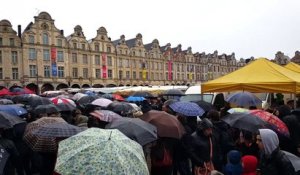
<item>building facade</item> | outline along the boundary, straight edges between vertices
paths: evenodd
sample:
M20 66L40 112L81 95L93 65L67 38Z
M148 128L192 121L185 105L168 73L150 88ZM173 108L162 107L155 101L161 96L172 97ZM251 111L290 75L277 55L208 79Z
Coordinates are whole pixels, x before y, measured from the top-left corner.
M57 28L51 16L46 12L41 12L39 15L34 17L34 22L31 22L21 33L21 26L18 26L18 32L14 31L11 24L8 20L4 20L0 21L0 86L9 88L15 86L26 87L40 91L53 90L70 87L74 88L97 87L126 86L151 85L191 85L211 80L236 70L246 64L244 59L236 60L234 53L230 55L223 54L219 55L217 50L213 54L199 53L200 52L193 53L191 46L184 50L181 45L172 48L170 42L162 47L158 40L154 39L151 43L144 44L142 34L137 34L135 38L126 40L123 34L119 39L112 41L104 27L99 28L95 37L88 40L85 36L82 27L78 25L74 27L74 32L65 38L64 31Z

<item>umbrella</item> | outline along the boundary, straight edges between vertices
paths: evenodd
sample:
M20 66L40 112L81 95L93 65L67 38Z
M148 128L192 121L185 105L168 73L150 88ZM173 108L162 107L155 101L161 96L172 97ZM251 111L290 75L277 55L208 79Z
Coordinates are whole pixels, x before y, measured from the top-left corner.
M127 98L126 97L126 101L131 102L138 102L143 101L146 99L144 97L130 96Z
M104 94L100 97L105 98L110 100L114 100L113 95L114 94Z
M5 105L9 104L13 104L15 103L11 100L7 99L0 99L0 104Z
M59 111L63 112L64 111L72 111L76 109L77 108L73 106L73 105L65 103L57 103L59 104L55 105L59 110Z
M117 94L112 94L114 100L120 101L124 101L124 99L121 95Z
M276 132L281 134L285 136L289 136L289 132L288 128L284 122L282 121L276 116L266 111L262 110L250 110L249 113L260 118L265 121L269 124L270 124L271 128L269 129L272 129L276 131Z
M102 107L106 108L108 105L112 103L112 101L108 99L104 98L99 98L93 101L92 102L91 104Z
M33 132L41 126L53 123L66 123L62 118L56 117L43 117L41 118L28 124L24 133L23 139L27 144L33 151L42 152L55 152L57 151L58 143L59 140L54 137L43 137L37 136L32 133Z
M3 174L3 171L5 167L7 161L10 155L2 145L0 145L0 174Z
M88 96L85 94L81 93L77 93L71 98L76 101L85 96Z
M112 111L108 110L96 110L92 112L89 114L97 118L102 121L109 122L111 122L118 119L122 118L123 117L118 114Z
M170 108L174 111L178 113L182 114L186 116L201 116L206 112L195 103L191 102L187 102L179 101L180 102L176 102L169 105Z
M154 97L150 92L146 91L137 91L133 93L132 92L131 96L140 97L149 98L153 98Z
M249 112L249 109L243 108L232 108L227 111L227 112L231 114L234 113L245 113Z
M285 154L292 164L296 172L300 170L300 158L297 156L289 152L282 150L284 154Z
M52 123L43 125L37 128L33 131L32 130L32 135L34 135L38 137L49 137L62 138L66 138L74 135L82 131L83 129L79 127L69 124L65 122L62 122L58 123Z
M168 90L167 90L163 93L161 94L164 96L185 96L185 95L181 90L177 89L170 89Z
M159 137L168 137L173 138L180 139L185 132L184 128L180 122L178 121L176 117L167 113L162 111L151 110L146 113L145 113L139 118L157 127L157 133Z
M4 88L3 87L0 91L0 96L2 96L11 95L11 93L8 89Z
M90 104L99 97L96 96L85 96L81 97L81 98L77 100L77 104L82 107L84 107L89 104Z
M255 132L259 131L257 130L263 128L267 128L269 127L268 123L259 118L255 116L252 116L246 113L232 113L234 114L229 114L225 116L221 119L232 127L241 129L256 133Z
M0 128L5 128L3 129L11 128L16 125L21 123L25 123L25 121L18 117L10 115L10 114L0 111Z
M34 97L40 97L35 94L20 94L22 95L17 95L12 97L12 101L17 104L18 103L26 104L24 103L28 102L29 98Z
M55 98L50 98L50 100L51 100L53 104L58 105L56 104L61 104L61 103L73 105L75 108L76 106L76 105L74 101L70 99L57 97L53 97Z
M249 92L235 92L237 93L229 94L227 97L225 101L236 106L242 107L259 106L261 107L262 101L257 97L253 94Z
M214 107L211 103L204 101L195 101L192 103L195 103L206 112L210 111L210 110L214 109Z
M37 115L44 114L58 113L60 111L58 107L57 107L53 104L48 104L46 105L40 105L35 108L33 112Z
M122 174L141 175L149 175L148 168L145 159L142 147L137 142L133 141L116 129L109 129L89 128L89 129L62 141L59 144L58 154L55 171L61 174L67 175L80 174L90 175L101 174L118 175Z
M34 109L35 108L40 105L43 105L52 104L51 100L45 97L35 96L30 96L27 100L26 102L25 100L25 105L29 105L30 107Z
M28 113L26 109L22 108L21 106L15 105L0 105L0 111L2 111L11 115L16 116L20 116L24 115Z
M137 142L143 146L156 140L157 140L157 131L156 127L149 123L142 120L138 118L123 118L116 120L106 125L106 128L111 129L117 129L131 139Z
M16 87L14 89L13 87L10 91L11 93L15 95L26 94L33 94L35 93L31 90L25 87L26 88Z
M126 116L125 117L130 115L134 110L134 107L128 103L126 102L115 102L111 103L110 105L108 105L107 109L112 111L122 116Z

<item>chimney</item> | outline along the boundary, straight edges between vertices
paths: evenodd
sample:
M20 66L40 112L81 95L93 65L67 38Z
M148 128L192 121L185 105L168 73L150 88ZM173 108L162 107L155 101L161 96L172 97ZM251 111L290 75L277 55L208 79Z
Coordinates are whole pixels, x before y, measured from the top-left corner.
M64 35L64 30L60 30L60 33L63 37Z
M18 25L18 37L21 38L21 25Z

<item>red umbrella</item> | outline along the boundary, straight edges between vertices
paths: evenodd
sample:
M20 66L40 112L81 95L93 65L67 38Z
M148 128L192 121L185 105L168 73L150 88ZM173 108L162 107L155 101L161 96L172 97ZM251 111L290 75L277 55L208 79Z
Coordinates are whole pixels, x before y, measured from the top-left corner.
M4 88L0 90L0 96L11 95L11 93L8 89Z
M249 113L250 114L254 115L260 118L265 121L273 127L277 132L286 136L289 136L289 132L288 128L284 122L282 121L276 116L266 111L262 110L250 110Z
M124 101L124 99L121 95L117 94L113 94L113 99L119 101Z

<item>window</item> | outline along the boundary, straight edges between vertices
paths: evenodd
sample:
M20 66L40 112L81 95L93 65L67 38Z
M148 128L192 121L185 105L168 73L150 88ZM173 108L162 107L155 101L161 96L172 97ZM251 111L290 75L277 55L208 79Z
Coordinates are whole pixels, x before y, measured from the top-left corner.
M134 70L132 73L132 78L135 79L136 79L136 72Z
M49 40L48 35L47 33L43 33L43 43L44 45L48 45L49 44Z
M165 80L169 80L168 77L168 72L166 72L165 75Z
M122 65L122 58L119 58L118 66L120 67L124 67Z
M12 61L11 59L13 65L17 64L18 62L18 56L16 51L12 51L11 53L11 57Z
M125 65L128 69L130 67L130 63L129 59L126 59L125 61Z
M82 57L82 63L84 64L88 64L88 59L86 54L83 54Z
M49 78L50 76L50 66L46 66L48 65L44 66L44 76L45 78Z
M3 44L3 40L4 39L0 38L0 46L4 45Z
M35 48L29 48L29 59L36 59L36 53Z
M43 49L43 60L46 61L50 61L50 53L49 49Z
M78 68L72 68L72 75L74 78L78 78Z
M100 65L100 56L99 55L95 55L95 65Z
M82 44L82 50L85 50L85 44Z
M29 70L30 72L29 73L30 77L36 77L37 75L37 69L36 65L29 65Z
M3 79L3 70L4 69L0 68L0 79Z
M34 36L33 35L29 35L29 44L34 44L35 40Z
M57 46L62 47L62 39L57 39Z
M2 51L0 49L0 64L2 64Z
M72 61L73 63L77 63L77 54L76 53L72 53Z
M58 66L58 77L60 78L64 78L64 67L60 66Z
M132 67L135 68L136 68L136 61L134 60L132 60Z
M84 79L88 79L88 68L83 68L83 77Z
M10 38L10 46L15 46L14 38Z
M99 45L97 44L95 44L95 51L97 52L101 51L99 49Z
M57 51L57 61L60 62L64 62L64 56L63 51Z
M112 60L111 56L107 56L107 62L108 66L112 66Z
M108 69L108 78L113 78L112 74L112 70L110 69Z
M123 77L123 71L121 69L119 72L119 79L122 79Z
M76 49L77 49L77 43L74 42L73 44L73 48Z
M126 79L130 79L130 71L126 71Z
M139 72L139 79L143 79L142 74L142 72Z
M111 53L111 48L109 47L107 47L107 52L110 53Z
M12 79L14 80L18 80L19 79L18 72L18 68L12 68Z
M101 78L101 70L99 69L95 69L95 77L97 78Z

